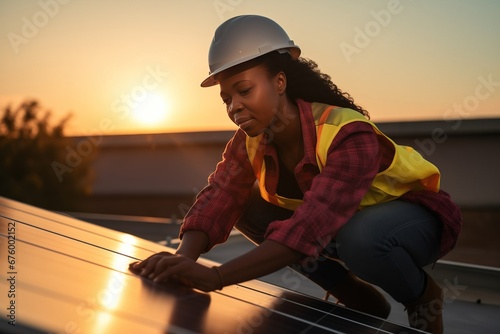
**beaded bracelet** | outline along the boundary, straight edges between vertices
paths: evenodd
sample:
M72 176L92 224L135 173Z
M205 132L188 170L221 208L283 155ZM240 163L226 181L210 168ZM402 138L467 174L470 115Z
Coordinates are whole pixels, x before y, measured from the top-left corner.
M222 290L224 286L223 279L222 275L218 267L217 266L213 266L212 269L214 269L217 273L219 278L220 284L220 288L217 290Z

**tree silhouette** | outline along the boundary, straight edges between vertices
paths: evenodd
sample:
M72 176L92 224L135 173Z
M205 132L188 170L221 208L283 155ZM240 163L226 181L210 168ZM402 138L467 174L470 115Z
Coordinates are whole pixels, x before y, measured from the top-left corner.
M26 203L52 210L78 210L79 199L89 194L91 189L91 164L96 152L96 148L80 157L78 162L69 167L67 166L68 154L77 154L76 148L77 144L70 138L64 136L64 128L72 115L68 114L54 126L49 125L51 115L50 111L42 112L39 103L34 100L22 102L15 110L9 106L5 108L0 120L0 195Z

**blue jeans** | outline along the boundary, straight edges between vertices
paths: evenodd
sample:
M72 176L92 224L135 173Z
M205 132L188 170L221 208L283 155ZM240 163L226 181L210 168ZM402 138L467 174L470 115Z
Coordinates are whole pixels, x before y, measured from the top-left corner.
M399 302L408 303L417 300L425 289L425 273L421 268L438 260L439 253L442 224L435 214L423 206L399 200L374 205L358 212L340 229L336 237L313 263L309 260L289 266L313 281L327 291L330 290L344 279L349 271L360 278L383 289ZM236 228L257 245L263 241L266 228L271 222L290 218L294 212L271 204L262 199L256 190L252 195L245 213L236 224Z

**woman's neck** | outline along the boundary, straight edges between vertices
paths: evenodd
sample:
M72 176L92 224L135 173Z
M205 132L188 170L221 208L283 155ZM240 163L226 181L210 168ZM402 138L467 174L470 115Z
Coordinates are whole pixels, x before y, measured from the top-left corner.
M277 115L277 119L272 130L272 133L274 137L272 141L276 148L278 154L282 160L291 171L296 165L303 157L304 152L301 122L298 107L292 103L287 103Z

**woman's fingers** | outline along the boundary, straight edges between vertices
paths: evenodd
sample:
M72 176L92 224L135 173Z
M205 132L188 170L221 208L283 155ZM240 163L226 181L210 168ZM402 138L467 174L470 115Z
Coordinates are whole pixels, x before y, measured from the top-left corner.
M162 282L170 278L172 278L187 286L205 291L210 291L216 289L218 282L211 282L210 275L212 274L211 269L197 263L193 260L182 255L175 255L167 252L163 252L151 256L141 262L135 262L130 264L130 270L143 277L147 277L155 282Z
M140 265L141 261L136 261L129 264L129 270L130 270L135 273L137 273L139 269L138 268Z
M195 262L189 259L179 256L173 256L171 257L166 257L161 260L157 265L157 267L152 278L156 282L161 282L170 277L171 276L175 277L179 275L183 276L189 269L189 260L194 264Z
M154 273L158 265L161 261L163 257L162 255L156 255L158 256L154 256L147 260L147 263L141 271L140 274L141 276L150 278L154 278Z
M176 264L186 260L191 260L182 256L176 255L166 252L155 254L140 262L134 262L129 265L130 270L139 275L143 277L147 277L156 281L161 281L178 272L181 268L176 268Z
M172 256L172 254L168 252L162 252L160 253L154 254L150 256L144 260L139 262L134 262L129 265L129 269L135 273L140 275L143 276L148 276L154 271L159 260L163 257L168 256Z

